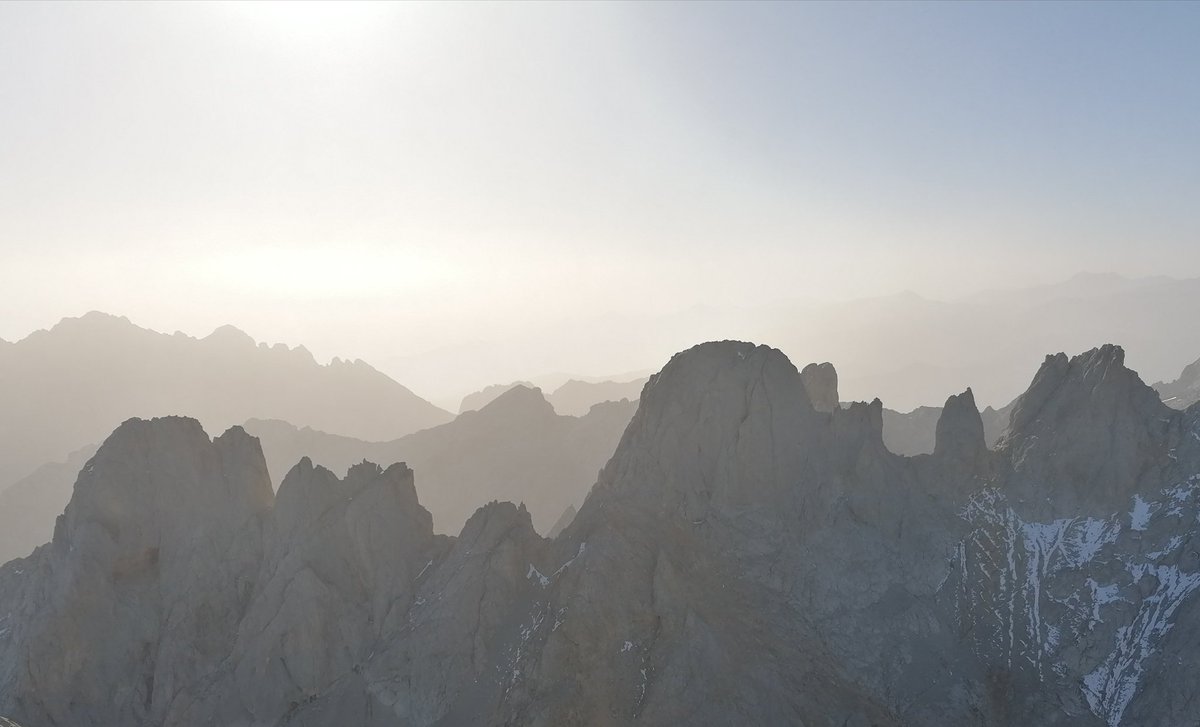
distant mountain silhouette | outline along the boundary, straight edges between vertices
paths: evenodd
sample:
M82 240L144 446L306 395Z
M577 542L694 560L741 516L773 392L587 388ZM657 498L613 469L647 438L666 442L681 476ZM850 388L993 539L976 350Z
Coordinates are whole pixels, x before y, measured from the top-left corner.
M637 401L648 377L641 377L630 381L598 380L594 381L571 378L556 388L546 398L558 414L583 417L596 403L625 400ZM536 389L534 384L527 381L517 381L512 383L491 385L464 397L459 412L478 410L508 391L519 386Z
M1160 382L1154 385L1165 403L1176 409L1185 409L1200 400L1200 358L1184 368L1179 377L1170 383Z
M506 392L517 386L522 386L533 388L534 384L527 381L518 381L507 384L495 384L465 396L460 404L459 413L481 409Z
M516 385L478 411L465 412L452 422L388 442L367 442L291 425L281 421L249 420L243 427L260 439L272 478L278 482L300 458L307 456L316 464L339 473L364 460L383 463L404 462L414 471L417 490L424 506L432 512L437 532L456 533L481 502L499 499L525 503L537 532L548 533L566 508L581 504L600 469L612 454L637 405L627 401L596 404L584 417L557 415L539 389Z
M824 302L805 299L734 308L706 306L664 315L611 315L587 319L571 318L521 336L506 336L493 341L377 361L390 375L432 396L445 385L447 370L463 376L465 386L529 377L529 360L560 371L640 371L697 341L732 337L773 341L795 361L836 361L844 400L868 400L877 397L892 410L906 412L920 406L940 406L949 394L971 387L980 407L1006 405L1025 389L1029 371L1038 366L1047 350L1085 350L1105 340L1121 340L1131 362L1149 381L1169 379L1196 356L1196 342L1188 335L1200 318L1200 280L1084 273L1053 284L992 290L938 301L911 292L845 301Z
M897 412L890 409L883 409L883 441L888 450L896 454L908 456L933 453L936 440L936 426L943 413L943 408L925 406L906 413ZM987 447L994 447L1007 429L1012 403L1000 409L987 407L980 413Z
M37 546L49 541L53 533L55 520L71 497L73 486L80 471L97 449L97 445L89 445L73 452L63 461L47 463L20 480L0 490L0 563L28 555Z
M277 418L351 436L380 440L394 438L448 421L453 417L360 360L318 364L304 347L259 344L233 326L223 326L204 338L165 334L138 327L125 318L94 312L78 318L66 318L49 330L38 331L15 343L0 348L0 487L12 483L47 462L59 461L76 449L102 441L117 425L128 418L178 414L191 415L216 432L252 417Z
M637 401L647 380L647 376L626 382L610 381L593 382L571 379L560 386L547 398L558 413L567 415L578 416L585 414L595 404L606 401L618 401L622 400Z

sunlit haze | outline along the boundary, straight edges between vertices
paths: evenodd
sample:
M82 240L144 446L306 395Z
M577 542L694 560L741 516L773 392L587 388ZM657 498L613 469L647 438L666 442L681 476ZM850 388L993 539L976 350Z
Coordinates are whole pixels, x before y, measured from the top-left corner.
M1199 5L1053 4L446 4L6 3L0 6L0 290L0 337L11 341L93 308L127 316L141 326L200 335L229 322L261 340L306 345L319 359L361 357L442 404L486 383L560 372L605 376L653 369L687 341L681 332L620 358L571 345L574 357L528 346L564 331L622 329L628 319L666 318L698 309L720 311L702 335L748 337L734 312L779 303L846 300L910 292L944 301L984 289L1052 283L1085 271L1200 276L1200 107ZM454 356L436 355L430 370L411 362L432 352L481 350L509 342L530 353L456 368Z
M0 727L479 727L867 726L878 727L1197 727L1200 654L1200 2L689 2L602 0L451 2L178 1L0 3Z

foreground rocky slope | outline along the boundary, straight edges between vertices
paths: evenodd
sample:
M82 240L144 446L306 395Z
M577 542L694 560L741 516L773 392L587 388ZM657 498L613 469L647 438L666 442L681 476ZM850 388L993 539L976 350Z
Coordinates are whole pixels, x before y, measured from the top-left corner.
M210 442L190 419L126 422L87 465L51 544L0 571L0 711L31 727L62 724L388 725L435 724L1177 725L1195 717L1192 688L1200 674L1200 555L1200 412L1171 410L1128 368L1118 347L1049 357L1012 411L1011 427L992 452L970 390L948 399L937 425L934 452L908 459L883 446L881 403L830 407L829 377L818 370L804 376L773 348L727 342L702 345L678 355L646 385L638 411L579 513L554 541L536 536L527 511L504 502L485 505L455 538L435 535L405 466L358 465L341 480L304 460L291 470L274 501L255 440L236 429Z

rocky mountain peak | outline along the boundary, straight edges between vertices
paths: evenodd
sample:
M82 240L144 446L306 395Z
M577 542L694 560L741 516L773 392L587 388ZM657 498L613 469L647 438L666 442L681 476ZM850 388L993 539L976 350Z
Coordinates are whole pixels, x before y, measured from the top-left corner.
M976 405L972 390L968 387L963 393L950 396L946 401L936 425L935 455L954 457L961 459L972 459L987 449L982 418Z
M1124 351L1119 345L1107 344L1070 358L1063 353L1048 355L1027 390L1015 402L1010 427L1012 433L1028 432L1050 424L1062 424L1055 417L1065 412L1074 413L1074 405L1080 404L1086 407L1088 415L1100 414L1102 409L1115 416L1127 407L1151 406L1157 397L1151 388L1143 383L1135 372L1124 366Z
M268 509L274 499L259 441L237 426L211 441L197 420L184 417L164 417L147 420L132 418L119 425L79 474L73 495L55 539L85 532L97 525L110 534L128 536L153 526L176 522L183 524L222 514L238 519ZM161 530L161 537L170 538L178 533L168 525Z
M700 521L712 510L735 511L791 500L798 484L789 476L830 419L813 408L798 371L782 352L770 347L732 341L703 343L676 355L645 386L638 410L625 433L615 455L603 471L597 487L620 498L640 502L640 508Z
M253 337L233 325L225 324L217 328L203 340L231 349L250 349L255 348L257 344Z
M1162 403L1157 393L1124 364L1124 350L1110 343L1070 358L1061 353L1048 356L1025 393L1014 403L1009 431L997 446L1008 449L1020 480L1041 491L1040 497L1049 498L1068 508L1083 505L1114 507L1147 484L1147 477L1157 476L1146 469L1146 463L1162 461L1172 427L1179 427L1178 414ZM1071 492L1062 487L1050 494L1036 482L1069 481L1088 483L1086 491Z
M837 373L831 362L819 363L810 363L802 370L800 374L806 390L814 406L818 411L831 412L839 408L838 383Z

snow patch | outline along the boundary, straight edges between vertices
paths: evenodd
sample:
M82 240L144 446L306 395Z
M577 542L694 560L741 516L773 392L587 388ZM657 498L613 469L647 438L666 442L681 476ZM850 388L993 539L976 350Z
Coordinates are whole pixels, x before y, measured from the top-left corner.
M1105 720L1110 727L1119 725L1125 710L1136 693L1145 668L1145 661L1156 652L1161 639L1173 628L1172 616L1185 599L1200 587L1200 572L1186 573L1174 566L1140 564L1127 566L1136 583L1148 575L1157 581L1156 591L1140 601L1137 613L1130 624L1117 629L1115 648L1097 668L1083 678L1082 691L1094 714Z
M550 579L543 575L533 564L529 564L526 578L539 583L542 588L548 587L551 583Z
M1131 529L1138 531L1143 531L1147 529L1154 507L1151 502L1144 501L1140 495L1134 495L1133 500L1133 508L1130 513Z

